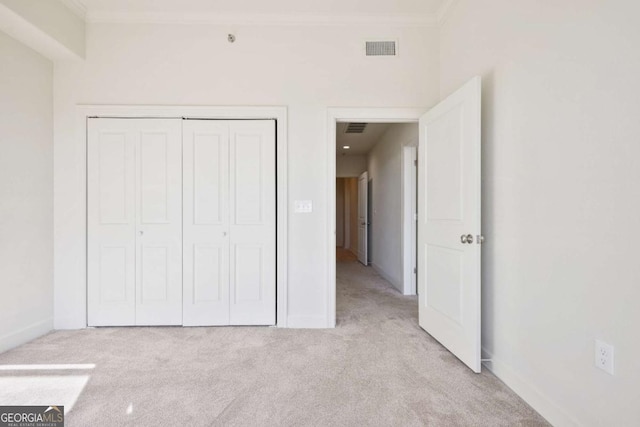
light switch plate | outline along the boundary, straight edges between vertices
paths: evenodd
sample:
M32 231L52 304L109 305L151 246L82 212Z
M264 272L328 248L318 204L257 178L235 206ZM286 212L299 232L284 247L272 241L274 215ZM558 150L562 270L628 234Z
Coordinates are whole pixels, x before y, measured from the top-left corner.
M294 201L294 212L297 213L311 213L313 210L313 205L311 200L298 200Z

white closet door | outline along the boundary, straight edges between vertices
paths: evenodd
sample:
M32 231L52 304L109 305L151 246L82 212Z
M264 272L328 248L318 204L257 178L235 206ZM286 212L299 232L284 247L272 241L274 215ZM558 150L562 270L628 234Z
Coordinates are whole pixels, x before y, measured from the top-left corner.
M275 151L275 120L256 121L230 121L230 235L230 325L275 325L276 267L276 174Z
M137 184L136 188L137 202L136 321L136 325L182 325L182 164L181 160L182 144L182 121L178 119L142 119L135 120L138 124L136 131L136 172Z
M183 124L183 177L184 181L183 206L184 224L183 228L184 274L183 304L184 308L183 325L191 326L229 325L229 123L225 121L203 120L186 120Z
M88 257L87 262L88 272L88 326L112 326L135 325L135 248L136 244L135 199L135 154L134 133L135 127L131 121L125 120L88 119L88 201L87 212L88 238L87 245Z
M182 323L181 202L181 119L89 119L88 134L88 325L93 326L145 325L178 325Z

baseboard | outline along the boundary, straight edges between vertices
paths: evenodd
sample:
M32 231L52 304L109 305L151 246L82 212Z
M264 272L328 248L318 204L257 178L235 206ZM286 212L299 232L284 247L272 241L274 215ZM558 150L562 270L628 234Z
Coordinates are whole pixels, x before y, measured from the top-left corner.
M0 337L0 353L4 352L19 346L39 337L44 335L53 330L53 318L47 318L4 336Z
M66 317L54 316L54 330L74 330L87 328L86 320L82 321L78 321L77 317Z
M517 394L528 404L555 427L568 427L579 426L582 424L555 403L540 390L525 379L514 370L511 366L498 360L490 353L483 348L483 357L492 360L483 364L483 366L490 371Z
M403 293L403 287L401 283L400 284L396 282L396 281L386 274L384 270L379 266L376 264L372 262L370 265L376 272L377 273L387 281L393 285L395 289L399 291L401 293Z
M323 316L288 316L287 321L287 328L314 329L322 329L327 328L327 319Z

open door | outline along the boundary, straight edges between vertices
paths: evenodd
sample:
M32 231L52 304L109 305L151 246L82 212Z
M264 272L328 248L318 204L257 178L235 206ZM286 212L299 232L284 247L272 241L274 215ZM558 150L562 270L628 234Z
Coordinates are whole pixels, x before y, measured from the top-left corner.
M368 172L364 171L359 177L358 184L358 249L357 253L358 259L363 265L368 265L368 251L367 253L368 245Z
M481 371L481 150L481 77L475 77L419 119L419 154L418 201L419 205L418 248L419 325L475 372Z

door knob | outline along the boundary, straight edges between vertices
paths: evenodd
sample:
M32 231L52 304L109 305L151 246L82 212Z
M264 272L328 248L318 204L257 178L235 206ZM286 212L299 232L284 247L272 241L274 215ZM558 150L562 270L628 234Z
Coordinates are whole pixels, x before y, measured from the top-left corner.
M473 243L473 235L469 234L464 235L464 233L461 237L461 241L464 245L466 243L470 244Z

